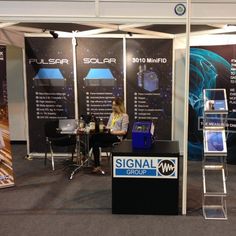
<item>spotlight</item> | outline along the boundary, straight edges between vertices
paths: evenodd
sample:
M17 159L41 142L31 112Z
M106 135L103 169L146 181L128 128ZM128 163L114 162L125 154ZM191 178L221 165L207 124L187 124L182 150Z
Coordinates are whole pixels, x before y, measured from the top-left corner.
M132 37L134 35L130 32L127 32L130 37Z
M58 35L59 34L55 33L55 31L51 31L53 30L49 31L49 32L55 40L56 39L58 38Z

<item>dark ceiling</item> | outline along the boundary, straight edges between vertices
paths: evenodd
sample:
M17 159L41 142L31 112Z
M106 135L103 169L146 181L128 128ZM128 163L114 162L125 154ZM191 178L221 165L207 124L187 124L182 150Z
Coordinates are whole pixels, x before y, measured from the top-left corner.
M84 31L88 30L97 29L98 28L79 24L67 23L21 23L16 25L17 26L21 26L35 28L42 29L42 32L46 30L62 31L66 32L79 31ZM185 33L186 31L186 26L184 25L168 25L164 24L166 25L151 25L143 27L138 28L148 30L160 32L174 34ZM216 29L216 27L205 25L193 25L192 24L191 29L192 32L201 31L205 30ZM122 31L115 31L111 33L122 33Z
M157 31L165 33L175 34L184 33L186 32L186 26L184 25L149 25L151 26L141 27L144 29L153 31ZM216 27L214 27L206 25L193 25L192 24L191 29L192 32L201 31L207 30L216 29Z
M93 27L82 25L70 23L20 23L15 26L21 26L35 28L42 29L42 31L45 30L50 30L59 31L70 32L78 30L79 31L83 31L88 30L95 29L95 27Z

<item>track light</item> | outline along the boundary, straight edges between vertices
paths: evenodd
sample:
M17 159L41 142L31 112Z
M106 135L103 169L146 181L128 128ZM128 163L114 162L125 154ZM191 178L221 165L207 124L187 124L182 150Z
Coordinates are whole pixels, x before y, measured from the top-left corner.
M56 33L55 32L55 31L50 30L49 32L55 40L56 39L58 38L58 34Z
M130 37L132 37L134 35L130 32L127 32Z

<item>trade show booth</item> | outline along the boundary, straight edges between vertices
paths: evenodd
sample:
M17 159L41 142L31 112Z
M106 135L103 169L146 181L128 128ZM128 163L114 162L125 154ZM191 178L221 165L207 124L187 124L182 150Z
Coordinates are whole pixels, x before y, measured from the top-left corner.
M24 9L28 4L24 1L13 1L15 11L4 19L3 11L9 12L6 2L12 6L10 1L5 1L0 12L0 85L0 187L14 186L14 172L10 141L27 141L27 160L44 158L45 164L50 156L53 170L57 169L56 161L64 158L77 157L69 179L92 163L89 140L92 132L103 133L112 111L112 98L122 97L129 120L128 133L118 145L99 151L111 161L108 165L111 181L111 212L115 214L137 214L170 215L187 214L188 171L188 161L202 164L200 171L201 181L196 189L201 197L200 202L205 219L227 219L226 192L227 163L235 164L236 94L235 90L236 68L236 32L234 12L229 12L222 21L215 20L221 9L220 4L185 1L180 3L175 1L148 2L140 1L71 1L66 11L63 2L55 4L55 12L50 13L53 2L44 1L44 12L37 18L37 7L41 6L38 0L34 2L29 15ZM223 191L208 191L206 181L208 172L218 171L222 177ZM55 128L66 140L67 145L55 143L56 135L49 139L44 128L54 126L51 121L57 122ZM75 126L72 131L63 133L59 122L73 120ZM213 197L220 198L220 203L208 203L207 199ZM220 91L224 96L214 94L210 96L208 91ZM96 117L97 131L88 124L95 121ZM198 9L209 9L210 13L202 11ZM215 162L215 157L223 157ZM236 4L228 3L229 8ZM72 151L66 148L72 145ZM136 7L137 11L130 10Z

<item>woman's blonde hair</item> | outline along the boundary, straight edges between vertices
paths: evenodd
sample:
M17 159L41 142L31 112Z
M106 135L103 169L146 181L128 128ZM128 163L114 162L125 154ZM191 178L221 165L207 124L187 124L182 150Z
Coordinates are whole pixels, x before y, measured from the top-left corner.
M121 113L125 113L126 112L125 109L123 99L119 97L115 97L112 101L112 102L116 102L115 103L119 108L121 112Z

